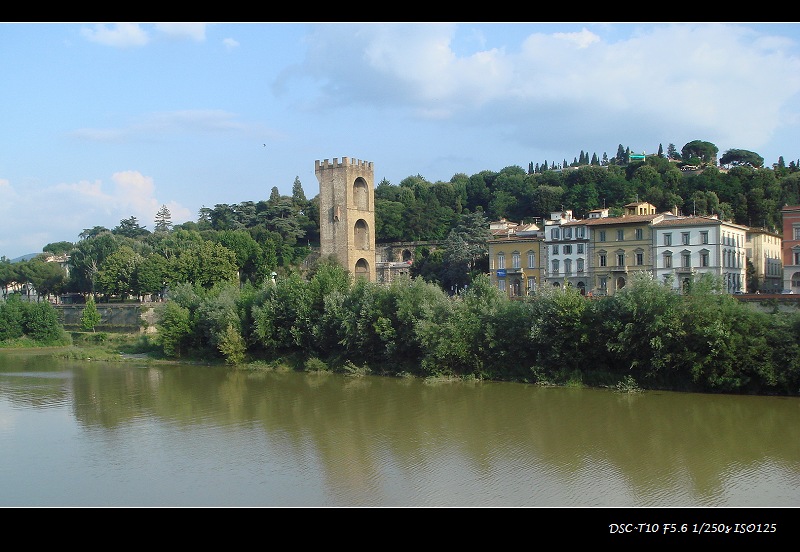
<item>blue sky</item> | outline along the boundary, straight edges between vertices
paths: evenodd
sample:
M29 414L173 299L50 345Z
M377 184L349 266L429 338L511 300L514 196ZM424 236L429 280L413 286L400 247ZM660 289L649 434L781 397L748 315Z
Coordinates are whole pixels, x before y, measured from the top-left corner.
M133 215L150 231L160 205L169 207L174 224L197 220L199 208L267 199L273 187L288 195L297 176L309 200L320 192L313 168L316 160L350 157L374 162L376 184L385 178L393 185L417 173L432 182L528 163L571 161L581 153L614 156L619 145L648 153L694 140L712 141L720 150L745 149L761 154L767 164L800 159L800 32L799 23L574 23L122 23L0 23L0 255L13 259L59 241L77 242L82 230L102 225L110 229Z

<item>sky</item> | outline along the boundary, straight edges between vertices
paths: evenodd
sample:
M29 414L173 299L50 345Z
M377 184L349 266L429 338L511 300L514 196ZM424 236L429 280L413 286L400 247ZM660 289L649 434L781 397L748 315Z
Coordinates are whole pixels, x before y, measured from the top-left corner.
M166 204L174 224L197 220L200 208L268 199L274 187L287 196L298 178L308 200L319 194L314 162L346 157L373 162L375 181L398 185L406 177L419 175L431 182L532 163L573 161L582 153L615 156L618 146L649 154L698 139L716 144L720 153L739 148L760 154L768 165L800 159L800 23L578 23L306 23L0 23L0 255L12 259L41 251L48 243L79 241L82 231L100 226L112 229L131 216L152 232L157 211Z

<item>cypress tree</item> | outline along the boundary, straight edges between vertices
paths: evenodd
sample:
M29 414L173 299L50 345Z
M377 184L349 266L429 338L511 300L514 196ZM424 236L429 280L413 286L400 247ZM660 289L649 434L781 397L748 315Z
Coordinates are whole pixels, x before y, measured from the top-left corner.
M95 327L100 323L101 317L97 308L94 298L90 295L83 310L81 317L81 328L85 331L95 331Z

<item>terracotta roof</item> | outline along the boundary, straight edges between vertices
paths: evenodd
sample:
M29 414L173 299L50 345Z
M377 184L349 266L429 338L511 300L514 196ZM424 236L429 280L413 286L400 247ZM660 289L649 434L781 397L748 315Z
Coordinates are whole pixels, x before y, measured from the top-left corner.
M581 221L588 226L609 225L617 224L636 223L649 222L664 215L660 214L649 214L647 215L629 215L617 217L607 217L588 219Z
M656 226L662 227L677 226L717 225L725 223L726 225L737 227L747 231L747 227L730 222L723 221L715 217L703 216L688 216L686 217L682 217L666 219L653 224Z
M717 218L696 216L690 216L686 217L682 217L673 219L666 219L653 224L655 226L688 226L699 225L720 224L723 222Z

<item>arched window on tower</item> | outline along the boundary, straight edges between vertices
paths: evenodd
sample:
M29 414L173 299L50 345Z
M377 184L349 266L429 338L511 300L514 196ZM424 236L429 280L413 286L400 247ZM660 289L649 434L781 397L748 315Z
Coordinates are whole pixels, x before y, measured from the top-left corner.
M362 177L358 177L355 181L353 187L353 199L355 208L360 210L367 211L370 209L369 202L369 192L367 182Z
M363 219L359 219L355 224L354 233L354 239L353 241L355 249L362 250L370 250L370 244L369 229L366 223Z

